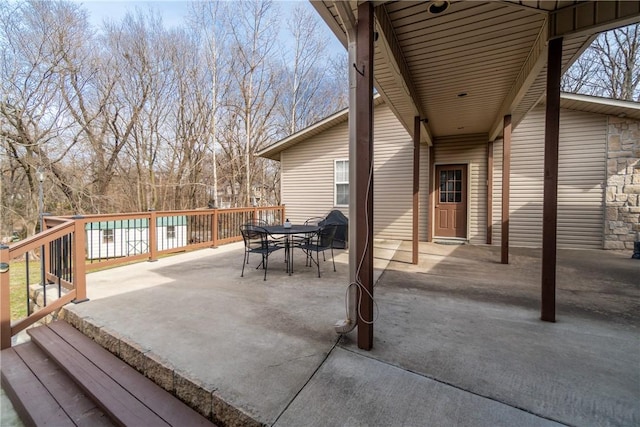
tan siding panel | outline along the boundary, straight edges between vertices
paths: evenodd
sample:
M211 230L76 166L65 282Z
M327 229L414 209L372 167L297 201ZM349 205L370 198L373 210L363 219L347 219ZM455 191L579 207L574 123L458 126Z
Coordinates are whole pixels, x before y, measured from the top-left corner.
M413 152L411 139L385 104L375 107L374 129L374 233L377 238L400 239L411 239L412 213L412 160ZM324 215L333 209L339 209L348 217L348 207L334 207L334 160L348 158L348 123L343 123L296 145L282 153L281 161L282 175L281 180L282 200L286 207L287 216L293 223L299 223L310 217Z
M576 248L602 248L603 218L603 184L605 179L606 117L597 115L561 109L561 121L559 155L558 211L558 246ZM510 213L510 243L514 246L541 247L542 232L544 145L544 107L539 107L530 112L513 133L511 174ZM501 204L502 140L495 143L494 184L494 244L500 244L501 224L500 212Z

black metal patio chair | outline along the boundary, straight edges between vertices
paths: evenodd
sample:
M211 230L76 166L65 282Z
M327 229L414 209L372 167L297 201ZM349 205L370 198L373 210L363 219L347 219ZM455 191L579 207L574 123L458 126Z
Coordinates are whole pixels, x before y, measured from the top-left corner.
M304 225L322 226L324 221L325 221L325 217L318 216L312 217L305 220ZM306 235L304 236L299 236L295 241L295 247L301 248L305 245L310 243L310 240L313 235ZM306 255L306 266L311 266L310 256L310 251L305 251ZM323 260L326 261L326 258L323 251Z
M243 237L245 249L241 277L243 277L245 264L248 264L249 260L249 254L253 253L260 254L262 258L261 262L256 268L256 269L262 266L264 270L264 279L266 282L266 278L268 266L268 258L271 253L284 248L279 242L270 238L270 234L264 228L250 224L246 224L239 227Z
M324 251L331 250L334 273L336 271L333 250L333 241L337 226L331 225L321 228L318 232L310 236L308 240L300 243L298 247L307 253L307 257L317 265L318 273L318 277L320 277L319 260L319 255L321 251L324 257ZM314 260L313 253L317 254Z

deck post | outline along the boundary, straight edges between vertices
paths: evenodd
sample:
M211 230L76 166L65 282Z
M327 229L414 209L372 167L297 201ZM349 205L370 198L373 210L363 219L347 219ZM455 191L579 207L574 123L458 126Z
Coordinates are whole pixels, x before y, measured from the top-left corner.
M543 216L542 257L541 310L541 320L555 322L557 228L557 199L559 140L560 112L560 89L562 58L562 48L563 42L562 38L556 38L549 41L547 72L545 131Z
M421 121L419 116L414 117L414 136L413 141L414 145L413 158L413 195L412 218L412 264L418 264L419 258L419 190L420 154L420 125Z
M487 225L487 229L486 244L490 245L492 244L493 222L493 179L494 157L494 141L489 141L487 147L487 213L486 217Z
M41 260L40 264L41 268L41 284L45 290L48 283L48 275L52 270L51 261L52 263L50 247L51 249L51 242L50 244L41 246ZM42 213L41 232L43 232L51 228L47 222L47 217L51 214L47 213ZM44 301L45 306L46 304L46 291L43 295Z
M82 216L73 216L74 224L73 247L72 255L73 259L72 275L76 294L74 301L76 303L84 302L88 300L86 290L86 239L85 222Z
M503 125L503 153L502 176L502 196L501 200L502 208L501 216L502 220L501 237L501 264L509 264L509 218L510 178L511 154L511 115L505 115Z
M149 244L149 262L157 261L158 240L157 237L157 215L154 209L149 212L149 234L148 238Z
M0 349L3 350L11 347L11 320L10 297L10 263L9 246L5 245L0 245Z
M360 309L357 321L358 327L357 339L359 349L371 350L373 343L373 225L373 42L373 4L369 2L363 2L358 5L356 47L356 62L350 66L356 67L356 158L356 178L355 185L352 189L356 194L355 254L360 266L357 279L360 285Z
M212 247L215 248L218 246L218 220L219 222L218 214L218 210L219 209L215 208L212 210L211 217L211 231Z
M427 217L428 215L427 234L427 242L433 242L434 219L435 213L434 209L435 199L435 181L434 177L435 169L435 149L434 145L430 145L428 153L428 190L429 188L428 196Z

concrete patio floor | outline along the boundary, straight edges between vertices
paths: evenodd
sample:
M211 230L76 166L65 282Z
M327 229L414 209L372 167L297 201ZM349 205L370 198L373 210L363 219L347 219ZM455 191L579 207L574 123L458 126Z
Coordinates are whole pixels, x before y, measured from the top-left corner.
M630 259L630 252L558 251L558 323L539 321L540 249L511 249L510 265L499 264L499 247L420 244L420 265L410 265L410 242L376 241L377 281L375 292L378 316L374 329L374 350L358 350L355 331L339 338L332 325L345 316L344 297L348 282L347 253L338 250L335 273L329 261L321 263L322 278L297 255L294 275L286 275L280 253L273 254L265 282L254 258L241 278L242 244L236 244L178 255L155 262L130 265L87 275L89 302L67 306L66 318L156 381L219 422L234 425L315 426L405 426L640 425L640 261Z

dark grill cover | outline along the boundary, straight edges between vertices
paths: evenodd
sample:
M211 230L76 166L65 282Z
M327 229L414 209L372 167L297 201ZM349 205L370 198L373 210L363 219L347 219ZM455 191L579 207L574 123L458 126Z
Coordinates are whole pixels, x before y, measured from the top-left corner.
M335 225L337 226L333 244L333 248L346 249L348 245L348 218L339 210L332 210L320 224L321 225Z

